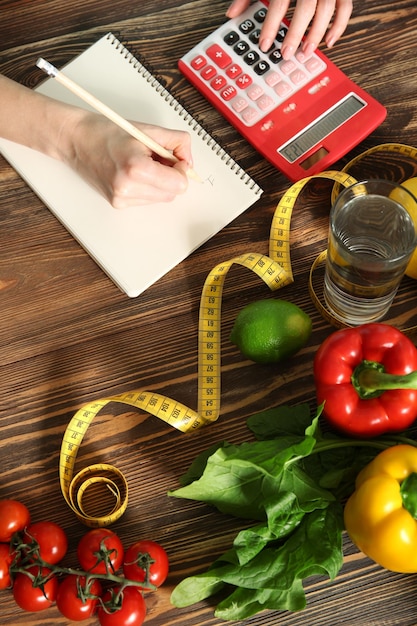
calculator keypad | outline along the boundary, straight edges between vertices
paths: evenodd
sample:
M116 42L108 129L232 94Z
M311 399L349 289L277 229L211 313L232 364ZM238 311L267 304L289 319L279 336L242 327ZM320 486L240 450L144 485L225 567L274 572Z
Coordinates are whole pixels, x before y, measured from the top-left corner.
M241 122L248 126L253 125L315 78L326 69L326 63L318 56L314 54L306 59L300 48L290 60L283 60L281 53L282 43L288 28L282 23L274 43L266 53L262 52L258 46L262 24L265 18L267 9L261 8L257 10L249 9L241 19L231 20L192 50L184 59L207 86Z

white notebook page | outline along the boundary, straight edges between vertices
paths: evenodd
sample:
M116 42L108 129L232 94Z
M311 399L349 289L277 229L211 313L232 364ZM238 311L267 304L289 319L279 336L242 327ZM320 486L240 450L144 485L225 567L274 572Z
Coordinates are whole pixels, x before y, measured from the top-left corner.
M99 194L66 165L30 149L0 138L0 152L20 174L53 213L122 291L131 297L136 297L249 207L260 197L262 190L184 110L122 45L112 34L108 33L62 69L63 72L125 118L188 131L192 137L193 167L204 183L190 180L187 192L170 203L116 210ZM42 93L79 106L88 107L53 78L49 78L36 89Z

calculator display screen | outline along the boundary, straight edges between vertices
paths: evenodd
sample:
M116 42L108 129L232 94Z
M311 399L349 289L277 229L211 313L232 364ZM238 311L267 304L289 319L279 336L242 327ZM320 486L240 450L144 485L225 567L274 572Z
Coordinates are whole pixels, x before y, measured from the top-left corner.
M335 129L339 127L360 110L367 105L365 102L353 93L351 93L316 120L308 127L302 131L292 139L276 151L291 163L296 161L324 138L332 133Z

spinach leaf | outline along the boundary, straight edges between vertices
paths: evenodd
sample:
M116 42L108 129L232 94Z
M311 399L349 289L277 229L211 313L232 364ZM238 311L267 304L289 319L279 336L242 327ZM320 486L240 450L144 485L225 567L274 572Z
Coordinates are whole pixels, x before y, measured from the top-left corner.
M322 511L315 511L305 516L298 528L284 544L271 545L265 548L252 559L243 565L230 563L222 564L222 557L205 573L185 579L175 588L171 596L171 601L175 606L184 607L204 599L222 589L224 585L232 585L237 588L225 599L220 602L215 613L216 617L227 620L237 620L246 618L263 609L286 610L301 610L306 604L302 580L315 574L328 575L331 579L336 576L343 562L341 532L343 525L340 505L334 503ZM230 555L226 552L226 558L230 560Z
M322 406L312 419L307 404L294 407L281 407L249 417L248 426L257 439L237 445L222 442L197 457L178 490L168 492L172 496L193 499L208 503L224 513L256 522L253 526L238 533L231 547L204 573L186 578L172 591L171 602L176 606L183 607L205 599L221 591L226 596L218 603L215 616L227 620L243 620L264 609L281 610L301 610L306 604L303 581L313 575L336 576L343 562L342 544L343 512L340 495L352 486L353 472L376 451L366 447L358 454L354 443L321 432L319 421Z
M290 434L303 435L312 422L310 410L308 404L302 404L294 407L286 405L270 409L259 413L252 416L247 419L247 426L259 440L273 439Z
M307 510L311 509L311 502L316 502L320 508L319 500L327 500L333 496L309 479L307 475L294 467L292 461L310 455L317 441L312 433L316 430L317 416L302 435L284 434L276 439L250 442L239 445L222 444L210 457L204 459L204 469L200 478L172 492L168 495L202 501L217 507L221 512L248 519L261 520L265 519L271 500L287 492L296 495L296 508L307 506Z
M255 590L251 590L240 588L236 588L232 594L218 604L214 614L217 618L225 620L242 620L250 617L261 611L268 609L273 610L284 610L295 611L302 610L306 605L305 595L301 579L295 579L290 589L282 590L278 588Z

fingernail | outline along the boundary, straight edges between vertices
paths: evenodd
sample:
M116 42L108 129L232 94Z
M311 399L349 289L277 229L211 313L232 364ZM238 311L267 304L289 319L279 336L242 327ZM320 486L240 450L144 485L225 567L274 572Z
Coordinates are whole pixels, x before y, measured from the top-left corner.
M294 47L290 45L284 44L281 49L281 52L283 59L287 60L292 56L293 56L294 51Z
M306 58L310 57L314 52L316 48L316 46L314 43L310 42L306 42L303 46L302 51Z
M267 37L264 37L260 39L259 44L261 51L266 52L269 50L272 45L273 41L273 40Z
M234 1L229 6L226 12L226 17L233 17L234 10L233 12Z
M335 38L331 36L327 39L326 40L326 44L328 48L332 48L335 42Z

